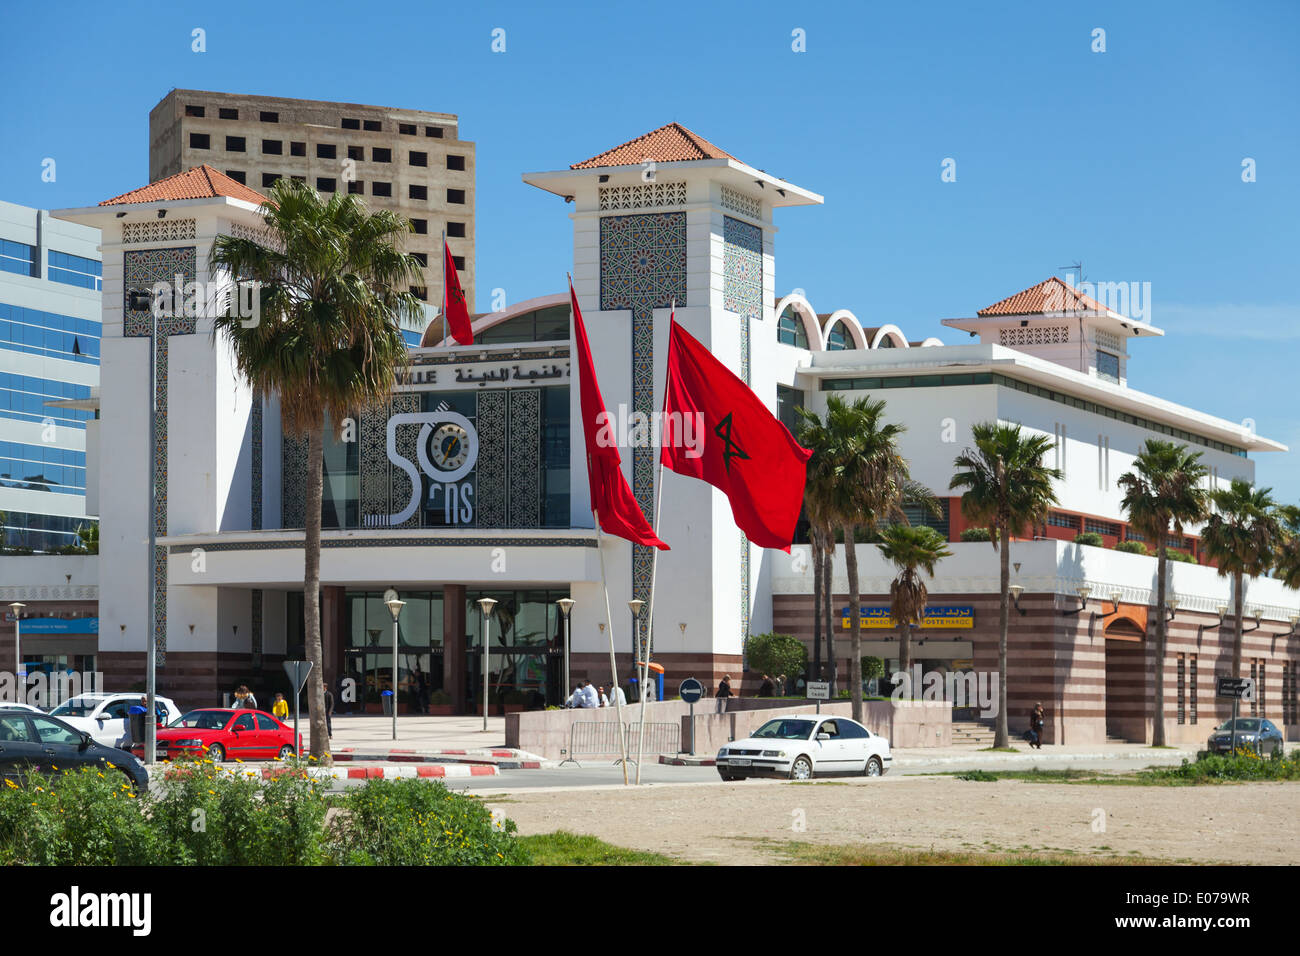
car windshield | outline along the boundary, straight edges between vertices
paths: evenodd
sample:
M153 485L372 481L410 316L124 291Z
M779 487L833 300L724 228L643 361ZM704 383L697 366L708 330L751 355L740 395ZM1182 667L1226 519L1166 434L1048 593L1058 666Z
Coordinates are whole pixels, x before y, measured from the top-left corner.
M809 720L787 719L775 719L767 722L750 736L754 738L797 740L807 740L810 736L815 722Z
M230 719L232 712L217 710L196 710L185 714L167 726L174 728L183 728L213 730L222 729Z
M1255 718L1236 718L1236 728L1237 732L1255 732L1259 730L1259 720ZM1218 726L1217 731L1226 732L1232 732L1233 721L1229 720Z
M50 715L62 717L90 717L102 701L95 698L77 697L64 702L50 711Z

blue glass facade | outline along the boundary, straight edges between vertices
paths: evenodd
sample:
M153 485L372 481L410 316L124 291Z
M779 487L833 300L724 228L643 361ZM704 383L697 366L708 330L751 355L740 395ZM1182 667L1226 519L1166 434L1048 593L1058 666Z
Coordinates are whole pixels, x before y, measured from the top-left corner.
M4 516L0 547L45 552L78 543L77 528L96 524L85 512L87 485L87 423L97 415L93 410L53 407L50 403L89 400L99 377L102 326L101 321L102 264L97 254L99 231L53 219L45 212L0 201L0 511Z
M58 314L30 308L23 308L0 301L0 348L97 365L100 357L101 322Z
M30 245L0 238L0 271L7 272L31 277L36 274L36 248Z
M102 264L98 261L49 249L47 264L47 278L51 281L63 283L97 291L102 289Z

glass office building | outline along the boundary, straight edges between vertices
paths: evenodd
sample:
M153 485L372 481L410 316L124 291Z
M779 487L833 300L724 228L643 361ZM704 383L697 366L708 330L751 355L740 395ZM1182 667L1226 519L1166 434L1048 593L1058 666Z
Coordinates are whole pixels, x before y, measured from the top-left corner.
M49 217L47 212L0 201L0 512L3 516L3 545L9 552L50 552L78 542L77 528L94 523L94 507L87 508L87 423L95 419L89 400L99 381L102 271L98 248L100 231Z

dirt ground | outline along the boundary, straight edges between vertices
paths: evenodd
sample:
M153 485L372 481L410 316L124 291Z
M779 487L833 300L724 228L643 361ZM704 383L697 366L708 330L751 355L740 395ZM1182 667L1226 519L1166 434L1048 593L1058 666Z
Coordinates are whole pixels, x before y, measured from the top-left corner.
M969 782L947 777L907 777L803 783L752 780L722 785L658 785L639 788L522 791L483 798L516 822L522 835L564 830L595 836L617 845L662 853L685 860L726 864L777 864L782 860L755 840L791 840L822 844L867 844L934 850L1050 850L1109 856L1138 856L1190 863L1293 864L1300 862L1300 784L1262 783L1177 787L1039 783L1015 781Z

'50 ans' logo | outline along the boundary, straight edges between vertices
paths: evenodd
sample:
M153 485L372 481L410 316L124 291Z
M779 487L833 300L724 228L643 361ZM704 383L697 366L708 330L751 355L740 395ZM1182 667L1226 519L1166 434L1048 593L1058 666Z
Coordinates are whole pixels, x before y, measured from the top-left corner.
M397 414L390 417L387 424L386 446L389 460L409 476L412 486L411 498L404 509L388 517L391 525L401 524L412 516L419 506L422 484L417 466L396 449L396 428L403 424L421 424L416 446L419 468L434 481L445 485L448 507L454 497L462 507L455 508L454 523L463 523L460 519L470 509L469 500L471 490L468 486L461 488L456 484L472 471L477 461L478 439L473 424L464 416L451 411L426 412Z

